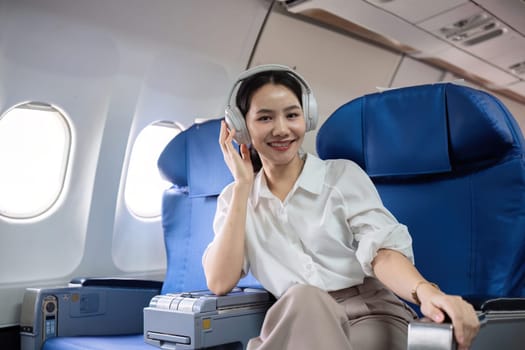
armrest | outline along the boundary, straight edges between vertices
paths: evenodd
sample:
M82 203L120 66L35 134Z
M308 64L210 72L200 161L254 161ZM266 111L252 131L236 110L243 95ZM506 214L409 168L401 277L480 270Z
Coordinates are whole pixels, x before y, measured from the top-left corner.
M481 307L481 311L477 313L480 321L481 328L471 347L472 350L491 350L496 349L517 350L522 349L525 342L525 298L498 298L485 301ZM407 350L455 350L457 347L454 337L452 324L449 322L441 324L434 323L426 318L422 320L411 322L408 328L408 343Z
M453 333L453 327L451 323L441 323L443 324L434 323L428 319L425 318L421 320L411 322L408 327L408 341L407 350L418 350L422 349L429 350L455 350L457 347Z
M77 279L72 281L69 287L45 288L29 288L25 291L22 306L20 324L22 349L27 350L40 349L45 340L52 337L65 336L118 335L143 333L143 308L148 305L152 297L159 294L162 283L158 281L151 281L111 278L97 278L95 279Z
M145 342L163 349L198 349L219 346L229 344L241 344L241 348L245 349L249 339L259 335L266 311L275 300L266 290L250 288L236 288L227 295L219 296L213 294L209 291L202 291L161 295L155 296L144 310L144 338Z

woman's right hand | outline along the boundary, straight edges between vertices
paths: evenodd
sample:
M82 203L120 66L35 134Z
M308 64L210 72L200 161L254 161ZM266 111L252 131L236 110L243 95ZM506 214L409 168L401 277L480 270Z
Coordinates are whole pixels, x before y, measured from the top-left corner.
M240 144L240 155L237 151L233 144L233 138L235 134L235 130L229 130L224 119L221 123L219 142L223 155L225 161L233 176L236 183L241 184L245 184L250 186L253 184L254 176L254 172L251 160L249 147L245 144Z

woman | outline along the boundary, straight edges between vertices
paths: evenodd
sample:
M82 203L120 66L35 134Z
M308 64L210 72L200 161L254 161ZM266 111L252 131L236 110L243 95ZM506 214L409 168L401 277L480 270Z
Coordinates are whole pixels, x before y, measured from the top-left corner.
M303 154L301 147L306 131L314 128L317 118L315 101L307 84L298 74L284 66L270 65L255 68L243 74L233 88L231 95L235 95L235 105L226 109L230 129L223 121L219 141L225 160L235 180L225 188L219 199L214 225L216 236L203 255L203 264L209 289L218 295L228 293L249 270L278 299L266 315L260 336L249 341L248 349L406 349L407 324L416 317L412 310L392 293L420 305L423 314L436 322L444 322L446 312L452 320L459 349L468 349L479 328L479 323L472 306L459 297L446 295L436 285L425 280L413 265L411 239L405 226L398 223L383 205L370 179L355 163L347 160L322 160L311 154ZM254 155L259 158L262 169L254 174ZM232 143L233 139L241 141L239 153Z

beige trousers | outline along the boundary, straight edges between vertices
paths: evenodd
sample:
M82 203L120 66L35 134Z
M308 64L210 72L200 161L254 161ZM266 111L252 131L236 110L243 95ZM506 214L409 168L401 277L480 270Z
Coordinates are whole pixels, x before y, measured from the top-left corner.
M328 293L316 287L304 285L295 285L285 292L267 312L260 336L252 339L248 343L247 350L325 350L405 350L407 345L407 324L417 317L413 310L400 300L378 280L373 278L366 278L362 285Z

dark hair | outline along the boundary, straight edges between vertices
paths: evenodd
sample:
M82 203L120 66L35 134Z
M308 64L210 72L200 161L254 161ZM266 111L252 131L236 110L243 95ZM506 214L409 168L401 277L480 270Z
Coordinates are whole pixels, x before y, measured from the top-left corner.
M249 112L252 97L257 90L267 84L282 85L292 91L299 101L302 108L302 87L297 79L285 71L265 71L253 75L243 80L240 85L236 97L236 104L245 119L248 110ZM250 153L253 167L255 172L257 172L262 168L262 164L259 155L253 146L250 146Z
M250 107L252 96L258 89L267 84L282 85L286 87L295 94L302 106L302 88L297 79L285 71L263 71L247 78L242 81L237 92L236 99L236 105L245 117Z

